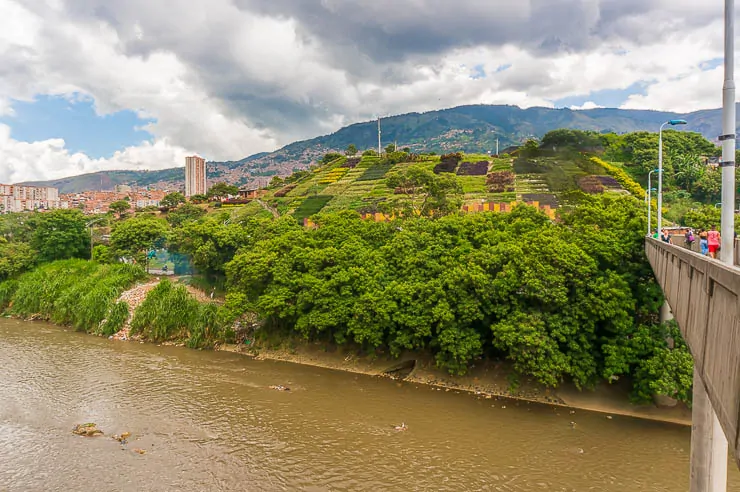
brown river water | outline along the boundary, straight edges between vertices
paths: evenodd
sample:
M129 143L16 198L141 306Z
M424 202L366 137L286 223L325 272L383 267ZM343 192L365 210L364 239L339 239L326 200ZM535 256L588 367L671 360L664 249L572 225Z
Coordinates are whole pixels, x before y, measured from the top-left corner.
M0 319L0 491L222 491L325 490L412 491L416 490L561 491L682 491L688 488L690 431L689 427L581 411L478 397L471 394L441 391L420 385L281 362L259 361L240 355L113 341L67 331L50 325ZM85 422L95 422L107 436L91 438L71 434L73 425ZM729 490L740 491L740 473L730 464ZM134 434L125 447L108 436L127 431ZM268 385L288 385L292 391L282 392L269 389ZM409 430L397 433L392 426L406 422ZM142 455L133 452L134 447L147 451Z

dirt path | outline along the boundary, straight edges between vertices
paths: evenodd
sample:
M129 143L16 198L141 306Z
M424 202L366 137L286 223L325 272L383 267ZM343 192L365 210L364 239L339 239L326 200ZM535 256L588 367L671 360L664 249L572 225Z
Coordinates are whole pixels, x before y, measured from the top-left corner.
M259 199L255 199L256 202L266 210L272 213L275 219L279 219L280 218L280 214L277 210L266 203Z
M129 316L122 329L111 337L115 340L120 340L124 341L129 340L130 326L135 309L146 299L147 294L159 284L160 280L158 278L143 284L139 284L132 288L122 293L117 302L125 302L129 307Z

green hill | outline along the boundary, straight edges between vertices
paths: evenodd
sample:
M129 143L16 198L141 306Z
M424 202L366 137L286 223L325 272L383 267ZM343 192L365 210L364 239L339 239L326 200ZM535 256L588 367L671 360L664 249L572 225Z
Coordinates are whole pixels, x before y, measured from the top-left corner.
M321 211L355 210L361 213L385 212L399 208L403 201L412 199L400 189L390 187L387 176L392 172L406 170L415 165L431 170L453 172L461 186L460 198L464 207L485 203L537 202L542 206L558 207L568 193L577 190L592 192L626 192L605 167L577 152L549 152L537 151L536 155L502 156L497 158L484 154L464 154L459 161L444 169L439 155L422 155L394 164L375 156L365 156L354 158L341 157L311 171L297 174L298 179L288 178L285 184L271 188L262 199L283 214L290 214L300 221Z
M655 132L663 121L676 118L686 119L689 123L683 130L699 132L713 142L721 132L721 110L705 110L687 114L654 111L610 109L604 108L585 110L556 109L539 107L524 109L514 106L490 105L472 105L422 113L410 113L382 119L382 145L396 143L400 148L408 147L414 152L438 152L462 151L469 153L495 153L497 138L500 149L520 144L531 136L540 137L553 129L566 128L621 133L643 130ZM343 151L350 143L361 149L377 148L377 122L370 121L347 126L329 135L292 143L274 152L257 154L237 161L221 162L209 162L208 173L211 181L224 181L240 185L254 182L261 178L263 183L275 175L287 176L296 170L307 168L327 152ZM74 192L95 189L110 189L114 184L153 185L161 187L177 188L183 186L184 174L181 167L159 171L107 171L34 184L60 187L61 192Z

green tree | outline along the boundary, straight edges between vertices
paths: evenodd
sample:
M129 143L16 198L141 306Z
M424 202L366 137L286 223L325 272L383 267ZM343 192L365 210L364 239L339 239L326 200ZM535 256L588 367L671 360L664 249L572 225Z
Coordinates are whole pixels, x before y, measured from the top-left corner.
M346 155L348 156L352 156L356 155L358 151L357 147L353 144L349 144L345 152Z
M30 242L33 232L31 225L32 221L29 220L33 215L27 212L19 213L0 214L0 235L8 241L15 242Z
M389 144L384 148L385 153L388 154L392 153L396 151L396 145L393 143Z
M166 218L172 227L180 227L183 223L197 219L205 215L206 211L202 208L190 203L185 203L177 208L168 212Z
M706 167L701 161L700 156L694 153L676 154L671 155L671 161L673 165L675 180L676 184L691 193L695 190L695 186L701 179L704 175Z
M462 188L458 181L456 176L450 173L442 173L438 175L428 168L422 165L412 165L400 170L389 172L386 176L386 185L390 188L398 190L407 199L401 200L401 212L408 216L422 215L439 217L459 210L461 203Z
M117 224L112 231L110 244L113 251L117 256L123 256L132 257L139 262L143 262L146 251L156 247L162 247L170 231L167 222L152 215L140 215L128 219Z
M319 163L320 165L324 165L328 164L333 161L342 157L342 155L338 153L334 152L330 152L330 153L325 154L322 158Z
M29 216L29 223L33 230L31 241L31 247L38 252L40 261L44 262L72 258L89 258L90 239L86 226L86 218L80 210L67 210L61 209L48 212L40 213Z
M108 208L112 212L118 215L119 218L125 215L128 210L130 210L131 206L129 202L125 200L120 200L111 203Z
M233 196L238 195L239 190L237 186L228 184L224 182L220 182L213 185L208 191L206 195L208 199L214 199L218 200L229 196Z
M174 192L168 194L164 196L160 202L160 206L166 208L175 208L180 204L186 202L186 198L182 193L178 192Z
M93 261L104 264L116 263L116 260L112 253L111 248L102 244L100 244L93 247L93 252L92 257Z
M6 280L26 271L32 268L36 262L37 252L32 249L29 244L17 242L3 242L0 242L0 280Z
M201 204L207 202L208 198L206 195L200 194L195 194L190 197L190 202L194 204Z

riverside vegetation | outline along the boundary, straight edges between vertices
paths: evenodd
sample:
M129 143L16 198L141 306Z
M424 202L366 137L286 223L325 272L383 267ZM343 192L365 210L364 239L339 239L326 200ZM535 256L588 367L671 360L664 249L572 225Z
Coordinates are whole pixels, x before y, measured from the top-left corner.
M646 400L658 392L688 402L691 392L693 361L674 324L660 324L657 313L663 299L643 252L646 221L643 200L621 193L589 193L562 188L558 218L554 222L536 208L521 204L509 213L459 214L459 178L447 172L436 176L427 165L410 164L406 173L376 157L384 172L373 180L392 188L414 188L414 196L404 193L398 203L405 217L386 222L363 220L355 210L330 209L312 216L316 227L305 227L285 211L278 219L258 208L253 214L205 208L173 201L171 210L110 217L111 242L94 248L93 261L86 261L90 246L83 213L70 209L37 214L12 214L0 217L0 230L5 240L0 246L0 303L8 313L26 318L37 317L105 336L117 331L131 315L131 332L153 341L178 340L195 349L235 342L240 320L259 318L255 338L285 339L298 336L308 340L347 346L367 354L425 350L433 353L439 367L460 375L479 359L508 359L516 371L553 388L567 381L587 389L601 380L630 379L635 400ZM224 280L223 303L198 303L181 284L163 280L132 314L118 299L121 293L146 277L141 267L116 263L118 257L136 258L142 265L146 249L162 246L188 257L203 277ZM567 151L580 171L599 165L633 194L638 194L640 175L627 164L601 164L579 154L590 141L573 143ZM547 154L553 135L540 146L528 144L516 162ZM317 174L301 172L273 189L299 189ZM572 134L560 134L558 145L567 147ZM336 166L336 158L329 157L324 166ZM480 156L467 160L477 166ZM602 139L584 131L583 137Z

